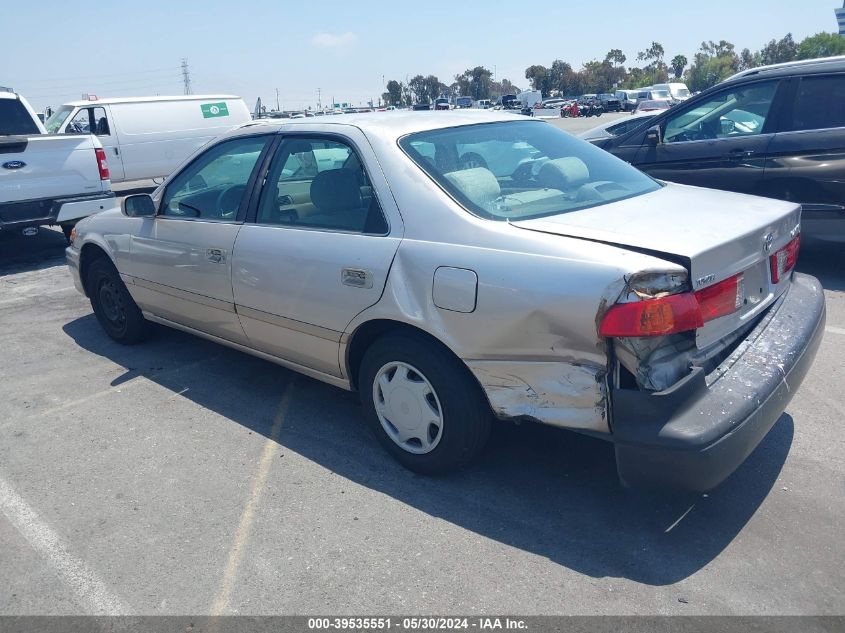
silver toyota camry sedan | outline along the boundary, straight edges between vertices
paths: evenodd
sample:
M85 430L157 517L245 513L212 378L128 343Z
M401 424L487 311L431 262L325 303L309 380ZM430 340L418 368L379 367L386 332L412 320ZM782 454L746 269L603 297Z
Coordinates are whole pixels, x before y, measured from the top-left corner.
M822 335L826 308L818 280L793 271L800 242L800 207L796 204L656 181L601 150L542 121L484 112L379 113L277 123L253 122L220 137L191 157L151 195L128 196L120 207L80 221L67 251L68 266L106 333L121 344L142 342L151 322L177 328L256 355L338 387L359 392L367 422L384 448L404 466L421 473L441 473L464 464L480 452L495 420L533 421L581 432L614 442L620 481L629 486L667 485L701 491L714 487L738 467L778 419L808 370Z

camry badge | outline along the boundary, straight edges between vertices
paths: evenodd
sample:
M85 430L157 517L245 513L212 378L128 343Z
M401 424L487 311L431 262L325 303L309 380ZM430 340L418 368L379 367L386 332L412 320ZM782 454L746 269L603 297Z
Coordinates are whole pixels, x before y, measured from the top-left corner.
M772 249L773 243L773 233L768 233L764 238L764 252L768 252Z

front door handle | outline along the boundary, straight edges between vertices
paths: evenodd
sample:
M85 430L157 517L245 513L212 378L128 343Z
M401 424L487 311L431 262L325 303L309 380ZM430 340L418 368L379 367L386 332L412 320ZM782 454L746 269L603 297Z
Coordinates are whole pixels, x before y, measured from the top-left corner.
M206 250L206 256L208 260L214 263L223 263L225 260L225 253L222 249L216 248L211 248Z
M115 156L119 156L119 151L118 147L114 146L113 148Z
M740 160L754 156L755 152L752 150L735 149L728 152L728 156L729 160Z

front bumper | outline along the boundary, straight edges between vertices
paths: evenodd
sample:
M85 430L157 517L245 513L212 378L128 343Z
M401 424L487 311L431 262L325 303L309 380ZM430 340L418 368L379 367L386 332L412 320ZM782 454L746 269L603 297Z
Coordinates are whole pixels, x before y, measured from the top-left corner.
M76 249L71 245L66 248L65 252L67 265L75 286L78 291L85 296L86 292L81 280L80 269L80 251Z
M619 476L624 485L634 487L666 487L705 491L717 486L741 465L777 421L805 376L816 354L824 332L825 304L821 284L811 276L794 273L791 287L736 350L708 377L697 367L684 379L666 391L653 393L612 389L612 430Z

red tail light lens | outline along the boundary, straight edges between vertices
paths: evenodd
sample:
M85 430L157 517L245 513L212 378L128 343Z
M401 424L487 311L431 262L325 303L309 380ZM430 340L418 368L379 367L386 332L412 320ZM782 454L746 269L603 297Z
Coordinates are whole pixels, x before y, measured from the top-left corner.
M614 305L606 314L600 326L600 335L607 337L640 337L665 335L695 329L703 325L700 309L694 295L689 292L665 297Z
M107 180L110 178L110 174L107 161L106 156L104 149L100 148L95 148L95 153L99 170L100 180Z
M771 276L773 283L777 283L787 275L794 267L797 261L800 245L800 233L789 242L786 246L770 256L770 260Z
M740 273L728 279L693 293L685 293L615 305L606 314L599 328L600 335L607 337L637 337L660 336L698 329L706 322L732 313L739 309L745 301L744 284L744 275Z
M721 282L695 292L695 296L700 308L704 322L732 313L739 309L745 301L744 282L744 275L741 273Z

